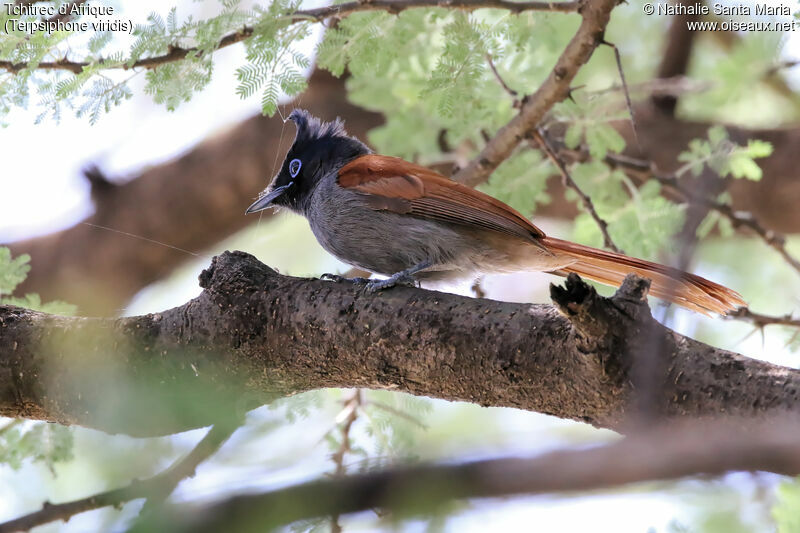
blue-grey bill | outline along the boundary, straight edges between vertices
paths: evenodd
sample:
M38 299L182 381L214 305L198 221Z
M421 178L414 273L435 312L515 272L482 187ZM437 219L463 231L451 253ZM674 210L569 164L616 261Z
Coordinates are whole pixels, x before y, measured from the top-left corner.
M245 215L261 211L269 207L272 202L277 198L282 195L291 184L291 183L274 189L268 193L262 196L246 209Z

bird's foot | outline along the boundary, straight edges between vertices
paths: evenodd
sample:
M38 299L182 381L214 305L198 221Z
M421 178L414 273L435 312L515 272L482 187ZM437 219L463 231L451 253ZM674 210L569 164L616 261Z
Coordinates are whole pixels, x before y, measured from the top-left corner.
M404 272L400 272L386 279L380 280L369 280L366 286L367 292L373 293L399 285L413 287L418 287L418 281L411 275Z
M366 287L367 291L372 293L399 285L415 287L419 286L419 282L413 275L431 266L431 261L426 261L407 269L396 273L384 280L370 280Z
M320 279L333 281L338 283L347 282L359 285L367 285L376 280L371 280L367 278L361 277L357 277L349 278L336 274L329 273L325 273L320 276Z

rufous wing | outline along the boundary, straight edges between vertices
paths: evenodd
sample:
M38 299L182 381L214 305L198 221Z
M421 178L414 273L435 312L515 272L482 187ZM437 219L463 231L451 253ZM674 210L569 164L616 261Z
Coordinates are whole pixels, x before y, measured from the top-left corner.
M341 187L353 190L363 194L370 207L377 210L384 210L405 214L514 235L540 246L539 241L545 234L513 208L485 194L455 182L427 168L393 157L370 154L355 159L340 169L337 182Z

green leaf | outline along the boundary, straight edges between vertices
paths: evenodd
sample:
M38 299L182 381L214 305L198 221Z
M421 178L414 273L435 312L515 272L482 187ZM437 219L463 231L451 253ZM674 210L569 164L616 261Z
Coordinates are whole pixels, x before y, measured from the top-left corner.
M761 169L757 163L748 155L742 152L733 154L728 161L728 171L735 178L741 178L743 177L755 181L760 180L763 174Z
M773 152L773 147L771 143L764 141L756 139L750 139L746 148L746 152L750 157L754 158L769 157Z
M0 299L0 303L10 305L27 308L32 310L65 316L74 316L77 311L77 306L58 300L42 303L39 295L34 293L29 293L22 297L7 297Z
M590 153L594 159L604 159L609 151L617 153L621 152L625 146L624 138L608 123L597 123L585 129L586 139Z
M43 304L38 294L28 293L24 297L2 296L11 294L21 282L25 280L30 269L30 256L26 254L21 255L16 258L12 259L10 250L6 247L0 247L0 304L14 305L31 309L55 314L72 315L76 313L78 307L59 301L54 301Z
M12 259L10 249L6 247L0 247L0 295L13 293L16 287L26 279L27 275L31 268L29 264L30 256L26 254L22 254L16 258Z
M687 163L683 170L690 170L694 176L698 176L706 165L722 177L731 176L735 178L744 178L756 181L761 179L763 172L754 159L769 156L772 152L772 147L770 143L754 139L749 140L747 146L738 146L730 141L727 131L722 126L712 126L708 132L708 140L696 139L690 141L687 151L682 152L677 160Z

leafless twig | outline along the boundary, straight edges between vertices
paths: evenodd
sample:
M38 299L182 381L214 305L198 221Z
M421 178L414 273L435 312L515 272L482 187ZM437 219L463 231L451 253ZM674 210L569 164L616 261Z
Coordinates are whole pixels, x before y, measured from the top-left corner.
M490 54L486 54L486 59L489 66L492 72L497 80L501 86L511 97L513 101L513 107L518 108L520 104L518 97L518 92L512 89L505 81L498 71Z
M332 458L335 465L335 469L334 476L339 477L346 475L346 468L344 460L345 456L351 449L351 439L350 435L352 426L358 418L360 409L363 403L363 394L360 389L356 389L344 402L344 406L338 418L344 417L339 421L342 435L342 439L338 449L333 453ZM340 516L337 512L331 515L331 533L341 533L342 529L339 522Z
M605 247L618 253L624 253L616 245L608 232L608 224L603 218L599 216L590 197L583 192L574 180L548 141L544 132L539 129L534 129L532 134L537 143L550 159L559 171L563 180L564 186L575 191L581 199L584 207L596 223L602 233Z
M795 317L790 313L782 316L766 315L752 311L748 308L740 308L732 312L726 318L746 320L754 324L757 328L762 329L769 325L779 325L800 328L800 318Z
M379 409L408 421L422 429L426 429L429 427L424 422L408 413L379 401L371 400L366 405L373 406Z
M620 77L627 108L630 115L631 127L636 144L638 149L641 150L641 146L639 140L636 123L634 109L631 102L630 94L624 73L621 56L618 48L615 44L605 41L604 44L612 48Z

